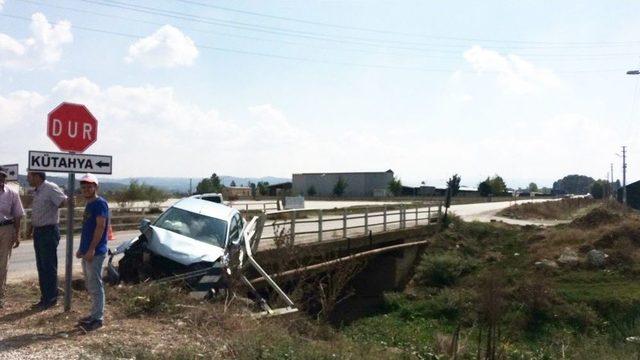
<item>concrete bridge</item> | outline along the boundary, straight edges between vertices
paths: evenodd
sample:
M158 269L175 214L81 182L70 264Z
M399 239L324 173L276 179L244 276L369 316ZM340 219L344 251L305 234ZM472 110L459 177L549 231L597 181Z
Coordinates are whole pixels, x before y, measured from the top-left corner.
M295 254L316 260L328 260L330 255L335 259L362 251L406 243L423 239L435 230L440 210L438 206L409 206L400 204L389 209L379 206L353 213L348 209L312 210L281 212L270 215L271 219L266 222L261 241L256 257L268 267L275 263L271 259L281 258L285 252L282 245L296 249ZM9 265L8 281L13 282L36 278L37 274L32 241L22 240L20 248L14 249ZM457 205L451 206L451 211L466 220L490 221L496 218L495 213L501 209L510 206L512 202L489 203ZM116 232L116 239L108 245L112 248L139 234L137 230ZM65 242L63 237L58 247L59 263L63 265ZM400 251L390 253L390 259L403 257L413 251L407 249ZM80 276L81 272L79 262L74 260L74 275ZM407 264L402 261L392 266L400 268ZM63 273L61 266L59 276ZM285 245L277 243L284 241Z

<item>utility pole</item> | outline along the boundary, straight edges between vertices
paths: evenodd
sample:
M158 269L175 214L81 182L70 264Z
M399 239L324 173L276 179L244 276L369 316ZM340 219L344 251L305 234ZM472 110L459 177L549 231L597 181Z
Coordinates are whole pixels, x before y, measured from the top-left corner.
M611 198L614 198L614 188L613 181L614 183L613 163L610 164L611 168L610 174L611 174L610 186Z
M627 198L626 179L626 170L627 166L626 159L626 146L622 146L623 152L623 184L622 182L623 190L623 204L626 205L627 203Z

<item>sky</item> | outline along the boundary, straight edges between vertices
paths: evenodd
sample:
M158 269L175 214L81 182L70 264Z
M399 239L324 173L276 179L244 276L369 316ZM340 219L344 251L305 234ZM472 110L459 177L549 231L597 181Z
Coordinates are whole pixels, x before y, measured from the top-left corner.
M639 2L633 1L481 1L308 1L106 0L0 0L0 164L20 163L21 174L26 171L28 150L58 151L46 134L46 114L63 101L85 104L98 120L98 140L85 153L113 156L113 177L205 177L213 173L249 177L271 176L286 177L302 172L383 171L391 168L404 184L442 184L451 174L461 174L463 185L474 186L486 177L500 174L512 188L533 182L544 187L571 173L605 179L613 162L615 179L621 178L621 145L628 146L628 182L640 179L640 168L634 160L640 156L640 76L625 75L627 70L640 68Z

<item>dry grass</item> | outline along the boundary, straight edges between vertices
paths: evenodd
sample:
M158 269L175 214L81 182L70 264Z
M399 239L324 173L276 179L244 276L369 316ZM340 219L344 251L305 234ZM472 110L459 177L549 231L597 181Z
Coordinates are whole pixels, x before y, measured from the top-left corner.
M256 320L251 317L254 309L251 301L231 295L217 302L198 301L190 298L180 289L150 284L106 288L106 300L105 327L86 335L74 326L78 319L89 312L90 302L85 291L73 291L73 309L66 314L60 305L43 312L29 310L29 306L40 296L35 282L9 284L5 308L0 311L0 359L74 359L78 358L175 359L217 359L346 358L359 359L374 358L398 358L392 353L386 355L384 349L359 344L342 336L326 325L309 319L303 312L283 317Z
M497 214L500 216L517 219L534 219L557 220L569 220L574 218L587 211L601 202L591 199L576 198L578 199L564 199L557 201L550 201L534 203L527 203L515 205L502 210Z
M640 214L630 210L625 212L620 206L609 204L598 204L590 207L590 211L576 218L569 224L549 228L541 230L530 239L530 250L536 259L546 258L551 259L556 257L567 247L585 253L592 249L602 250L611 256L610 262L614 264L631 264L634 259L640 259Z
M28 306L38 299L37 286L32 281L9 285L5 308L0 311L0 358L7 354L12 354L8 358L49 358L58 356L68 359L73 358L103 356L107 358L121 357L130 358L172 358L171 354L183 353L187 349L194 354L205 350L213 358L223 358L225 354L217 354L223 348L209 346L213 343L224 343L226 332L242 331L252 323L246 312L242 313L240 306L225 312L221 304L203 304L190 299L180 292L168 290L168 296L159 296L166 305L157 311L144 311L153 296L157 298L162 290L145 287L134 288L128 287L107 288L107 304L104 327L86 335L75 326L78 319L88 313L91 304L85 291L73 291L73 309L66 314L60 305L43 312L32 311ZM51 354L52 349L56 349L55 354Z

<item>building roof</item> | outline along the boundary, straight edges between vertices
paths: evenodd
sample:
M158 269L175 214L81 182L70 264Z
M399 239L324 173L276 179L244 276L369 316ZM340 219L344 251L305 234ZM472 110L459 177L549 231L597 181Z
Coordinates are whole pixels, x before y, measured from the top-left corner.
M294 173L293 175L334 175L355 174L378 174L389 173L393 174L394 172L390 169L386 171L380 171L360 172L327 172L307 173Z

